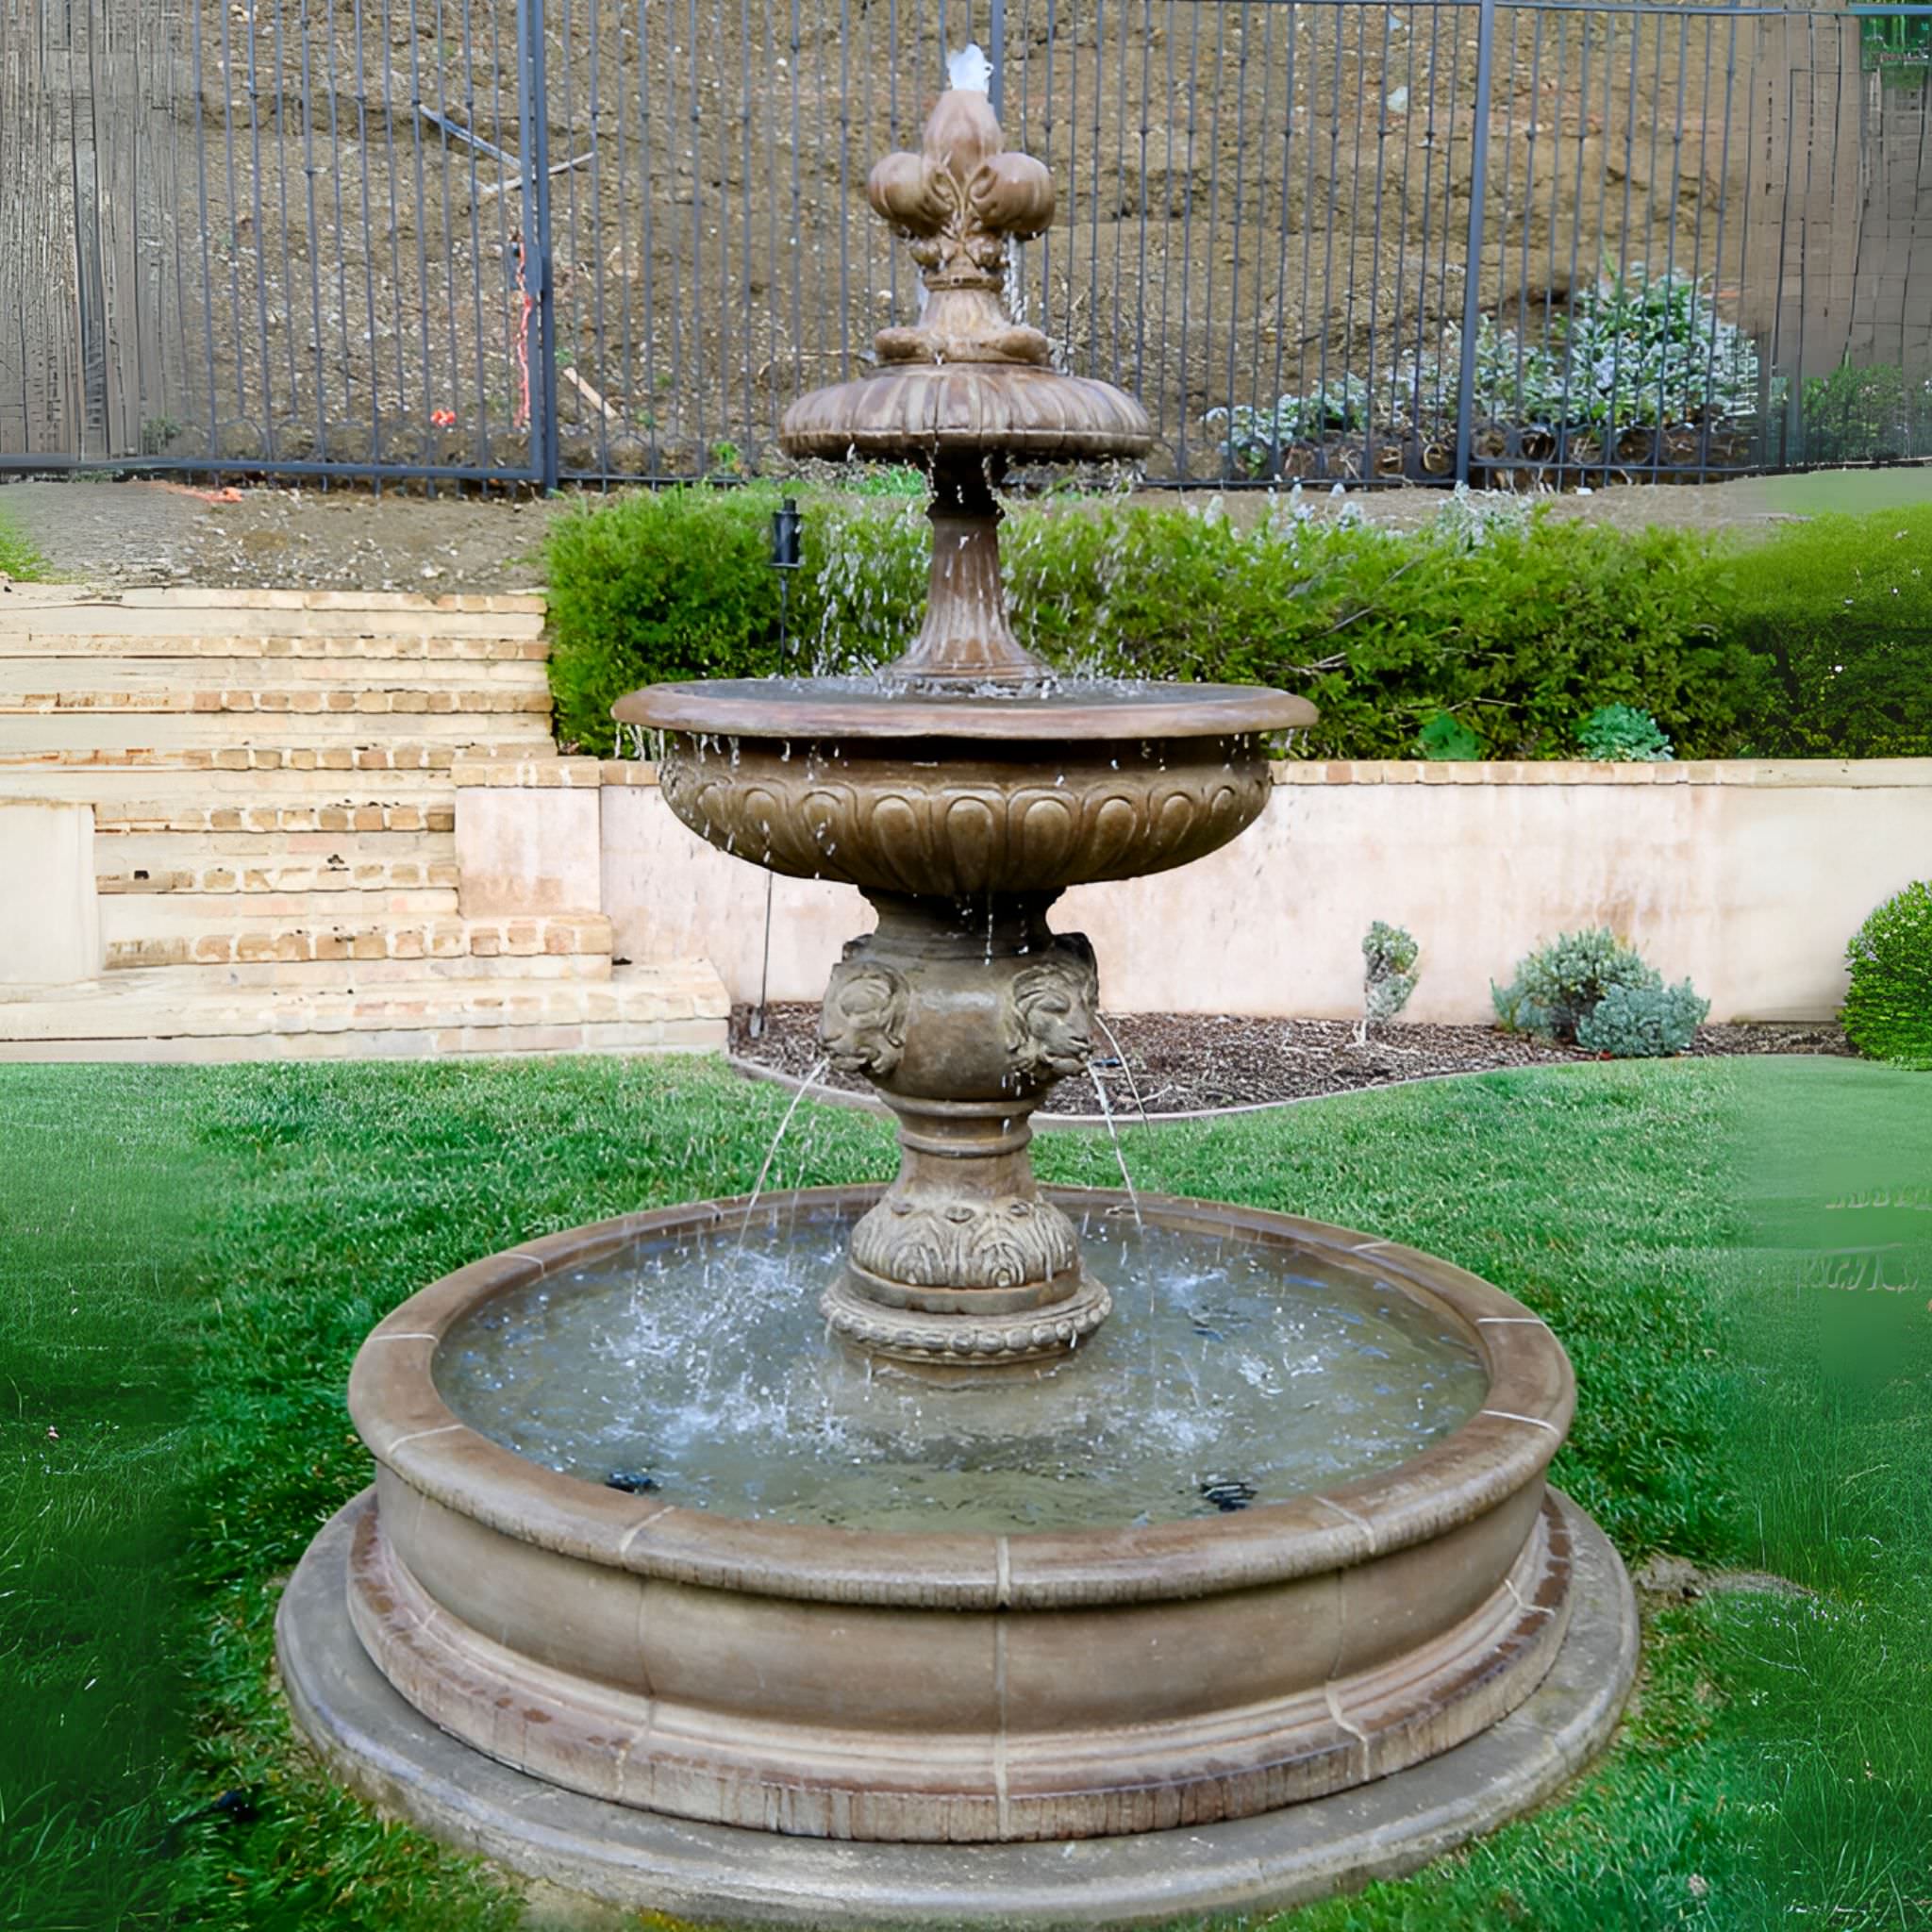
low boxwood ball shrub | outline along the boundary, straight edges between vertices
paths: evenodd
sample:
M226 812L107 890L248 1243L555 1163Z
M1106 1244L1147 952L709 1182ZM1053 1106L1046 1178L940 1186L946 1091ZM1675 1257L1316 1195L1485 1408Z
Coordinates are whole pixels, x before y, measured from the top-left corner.
M1862 1054L1932 1071L1932 880L1914 882L1875 908L1847 945L1850 985L1841 1016L1847 1035Z
M1507 986L1491 985L1492 1000L1501 1024L1507 1030L1532 1033L1557 1041L1576 1042L1579 1025L1612 990L1654 991L1661 987L1661 976L1635 949L1605 927L1557 936L1524 957Z
M1674 987L1618 984L1610 986L1596 1004L1576 1021L1575 1042L1586 1050L1618 1058L1655 1058L1681 1053L1691 1044L1698 1027L1708 1014L1709 1002L1698 996L1688 978Z

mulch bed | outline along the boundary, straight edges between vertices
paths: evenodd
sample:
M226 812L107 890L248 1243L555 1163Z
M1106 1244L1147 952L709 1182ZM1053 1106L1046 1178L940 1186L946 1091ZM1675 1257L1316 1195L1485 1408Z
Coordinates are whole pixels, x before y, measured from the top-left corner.
M1425 1076L1591 1059L1591 1054L1478 1025L1391 1024L1374 1027L1365 1046L1357 1046L1354 1023L1184 1014L1108 1015L1113 1040L1108 1056L1095 1063L1116 1114L1143 1109L1151 1116L1264 1104L1395 1084ZM816 1006L787 1004L770 1007L761 1039L749 1037L750 1008L733 1010L730 1051L740 1058L801 1078L815 1070L819 1060ZM1853 1050L1835 1024L1712 1025L1701 1028L1689 1054L1696 1058L1768 1054L1850 1055ZM1064 1081L1049 1092L1042 1113L1090 1116L1101 1110L1091 1080ZM872 1091L858 1077L820 1071L823 1084L858 1093Z

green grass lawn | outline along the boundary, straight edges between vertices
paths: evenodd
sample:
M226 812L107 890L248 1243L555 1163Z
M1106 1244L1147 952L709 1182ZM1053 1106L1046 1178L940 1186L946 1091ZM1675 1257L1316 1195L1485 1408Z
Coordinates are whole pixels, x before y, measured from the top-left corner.
M45 569L44 559L0 506L0 575L23 581L38 580Z
M1127 1132L1138 1184L1291 1209L1416 1242L1490 1276L1552 1320L1578 1365L1579 1420L1555 1471L1634 1560L1660 1548L1716 1569L1774 1571L1817 1594L1724 1593L1652 1609L1641 1697L1616 1748L1561 1804L1414 1877L1295 1916L1297 1932L1435 1927L1932 1925L1932 1653L1925 1577L1932 1569L1932 1080L1857 1063L1760 1060L1544 1069L1368 1093L1220 1124ZM0 1925L52 1932L159 1925L509 1932L525 1907L484 1870L372 1818L316 1774L284 1720L270 1674L275 1592L315 1529L369 1474L341 1406L349 1358L371 1324L430 1277L520 1239L630 1208L750 1188L787 1103L708 1064L591 1062L179 1071L0 1069L5 1383L15 1486L0 1505L0 1671L7 1707L35 1712L30 1739L8 1725ZM882 1177L891 1168L886 1129L865 1115L802 1107L776 1158L774 1186ZM1107 1185L1117 1176L1105 1141L1058 1134L1037 1143L1048 1179ZM1847 1287L1840 1266L1883 1270L1884 1288ZM232 1791L230 1809L167 1826Z

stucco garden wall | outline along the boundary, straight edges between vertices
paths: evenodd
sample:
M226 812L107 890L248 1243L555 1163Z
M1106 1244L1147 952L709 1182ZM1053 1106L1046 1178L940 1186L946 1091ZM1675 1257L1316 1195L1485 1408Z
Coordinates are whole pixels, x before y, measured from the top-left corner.
M1424 946L1424 974L1407 1018L1472 1023L1491 1017L1489 989L1531 944L1562 929L1607 924L1630 939L1672 979L1690 974L1718 1020L1828 1018L1842 998L1844 942L1875 903L1911 879L1932 874L1932 759L1663 764L1284 764L1264 819L1231 847L1180 873L1071 891L1055 909L1054 924L1089 932L1100 953L1104 998L1109 1008L1351 1018L1360 1010L1360 935L1376 917L1407 925ZM644 962L706 956L740 1001L758 997L765 948L766 875L707 846L669 816L648 765L606 764L601 799L604 909L615 922L617 957ZM843 941L871 924L869 910L851 888L778 879L773 889L769 992L774 1000L817 1000Z

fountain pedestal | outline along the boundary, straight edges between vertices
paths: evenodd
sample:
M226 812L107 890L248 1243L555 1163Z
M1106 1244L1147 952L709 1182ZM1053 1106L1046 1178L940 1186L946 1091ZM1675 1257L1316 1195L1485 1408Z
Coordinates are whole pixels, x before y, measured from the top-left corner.
M1082 934L1054 935L1044 918L1054 893L1012 894L980 905L873 891L877 930L850 943L828 986L820 1041L834 1067L868 1077L898 1119L902 1169L882 1200L854 1228L847 1269L822 1304L834 1330L873 1352L906 1361L971 1364L1026 1361L1074 1347L1107 1317L1110 1294L1083 1266L1074 1226L1037 1188L1028 1154L1031 1114L1052 1083L1084 1072L1092 1054L1098 983L1092 949Z

